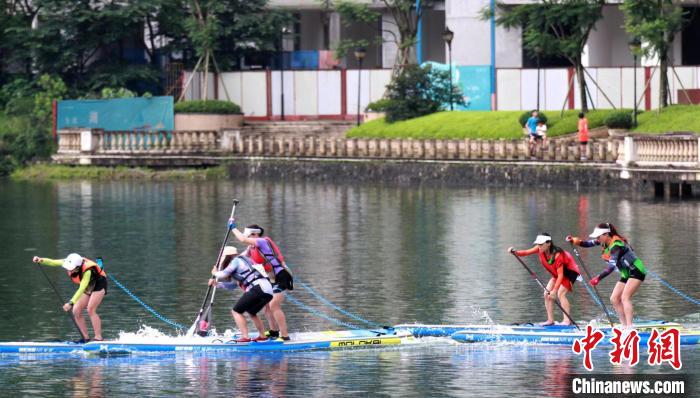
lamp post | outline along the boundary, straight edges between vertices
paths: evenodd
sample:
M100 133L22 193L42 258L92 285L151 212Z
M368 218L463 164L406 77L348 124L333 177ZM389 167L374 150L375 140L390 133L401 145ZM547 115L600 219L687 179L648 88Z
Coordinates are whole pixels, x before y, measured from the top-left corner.
M534 50L536 54L537 70L537 103L536 110L539 111L540 109L540 60L543 49L541 46L535 46Z
M446 43L448 47L449 63L449 90L450 110L453 111L453 105L452 94L453 90L452 77L452 72L451 49L451 43L455 34L446 26L442 34L442 38Z
M360 106L361 98L361 73L363 61L366 55L366 51L364 47L360 47L356 49L354 54L357 60L359 65L358 74L358 89L357 112L357 121L356 123L359 127L361 116L360 112L361 104Z
M280 48L281 50L281 72L280 76L281 80L280 92L281 112L281 120L285 120L285 113L284 108L285 110L284 91L284 79L285 61L284 40L286 35L290 33L289 28L285 27L282 27L281 32Z
M641 46L640 38L634 37L628 44L633 57L633 94L634 100L632 118L632 123L633 127L637 127L637 80L636 76L637 68L637 56Z

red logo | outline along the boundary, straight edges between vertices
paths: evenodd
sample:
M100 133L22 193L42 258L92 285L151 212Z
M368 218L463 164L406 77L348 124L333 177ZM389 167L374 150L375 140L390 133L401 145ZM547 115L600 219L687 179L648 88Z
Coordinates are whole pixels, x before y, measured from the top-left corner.
M668 362L673 368L677 370L681 369L682 365L680 353L680 330L671 327L660 334L657 329L652 329L648 342L648 351L649 355L648 360L648 364L652 366L660 365L664 362Z
M639 361L639 343L640 339L637 330L633 329L625 333L616 327L612 328L613 336L610 340L614 347L609 354L611 363L619 365L625 360L629 361L630 366L635 366Z
M587 370L592 371L593 367L590 353L604 337L604 333L598 330L594 331L592 325L587 325L586 330L586 336L580 339L577 339L573 342L572 349L575 354L579 354L584 353L584 366Z

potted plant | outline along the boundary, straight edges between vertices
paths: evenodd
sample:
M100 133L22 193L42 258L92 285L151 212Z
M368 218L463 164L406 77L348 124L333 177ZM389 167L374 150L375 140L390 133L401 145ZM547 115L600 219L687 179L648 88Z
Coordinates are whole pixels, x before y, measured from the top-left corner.
M241 127L243 123L243 115L238 105L232 102L216 100L195 100L191 101L185 101L176 103L174 107L175 119L175 130L180 131L206 131L226 129L236 129Z
M608 128L608 135L612 137L618 137L626 135L630 128L632 124L632 120L631 113L626 111L618 111L610 114L605 120L605 124Z

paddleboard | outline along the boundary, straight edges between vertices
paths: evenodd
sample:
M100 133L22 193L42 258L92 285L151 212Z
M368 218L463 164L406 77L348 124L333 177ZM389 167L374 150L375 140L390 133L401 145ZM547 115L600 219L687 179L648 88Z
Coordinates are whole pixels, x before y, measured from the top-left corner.
M416 337L448 337L459 331L466 330L497 330L502 329L506 330L527 331L554 331L558 332L577 331L576 327L572 325L556 325L543 326L536 324L527 323L523 324L504 325L500 324L449 324L442 325L430 324L401 324L393 326L395 330L406 330L412 333ZM638 330L649 330L650 328L665 329L673 327L681 327L679 323L654 320L644 321L635 324ZM598 329L605 330L610 329L609 324L599 324ZM583 328L587 324L579 323L579 326Z
M574 341L585 337L586 333L582 331L554 331L532 330L505 330L468 329L452 333L451 338L456 341L465 343L488 342L503 342L536 344L555 345L572 345ZM686 331L681 329L680 340L680 345L697 345L700 341L700 330L692 330ZM647 346L651 332L649 330L639 331L639 339L640 346ZM599 344L604 346L608 346L612 345L611 339L612 334L609 328L600 330L605 333L605 337L601 340Z

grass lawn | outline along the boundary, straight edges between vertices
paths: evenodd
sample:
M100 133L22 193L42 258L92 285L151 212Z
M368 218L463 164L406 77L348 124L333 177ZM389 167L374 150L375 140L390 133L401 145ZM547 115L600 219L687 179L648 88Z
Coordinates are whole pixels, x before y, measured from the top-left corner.
M454 139L472 138L477 139L515 139L524 137L518 121L521 111L485 111L457 112L441 112L422 117L389 124L382 119L371 121L349 130L347 136L351 138L381 138ZM639 127L633 131L639 132L660 133L675 131L689 131L700 132L700 106L683 106L666 107L658 116L656 111L645 112L638 115ZM548 119L548 137L554 137L577 132L578 110L566 110L561 118L559 112L545 112ZM603 126L607 116L620 110L591 110L587 115L591 129Z
M15 180L48 180L81 179L113 180L126 179L163 180L199 180L228 178L228 170L223 166L202 169L181 169L157 170L146 168L132 168L120 166L116 167L84 166L75 166L44 164L35 164L15 170L10 177Z

